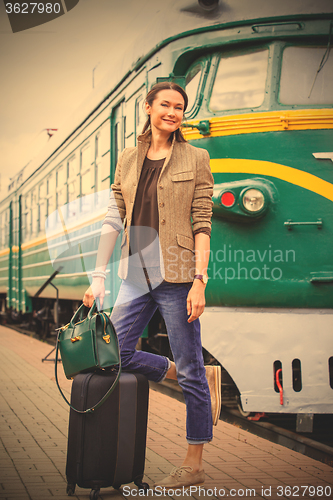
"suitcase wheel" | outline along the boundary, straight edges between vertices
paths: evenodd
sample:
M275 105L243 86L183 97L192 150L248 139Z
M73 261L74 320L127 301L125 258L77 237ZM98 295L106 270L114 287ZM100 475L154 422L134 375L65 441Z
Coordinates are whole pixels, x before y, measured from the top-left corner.
M144 482L140 483L135 483L137 486L140 492L141 491L147 492L149 489L149 484Z
M97 500L99 497L100 490L98 489L92 489L90 493L90 500Z
M74 495L76 484L73 484L69 483L68 482L66 491L68 496L70 496Z

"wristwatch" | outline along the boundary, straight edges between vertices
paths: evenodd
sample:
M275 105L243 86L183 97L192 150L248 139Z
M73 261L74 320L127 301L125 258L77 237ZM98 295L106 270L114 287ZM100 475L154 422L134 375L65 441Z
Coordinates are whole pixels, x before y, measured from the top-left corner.
M205 285L206 285L208 281L208 277L207 275L203 275L197 274L194 277L194 279L198 279Z

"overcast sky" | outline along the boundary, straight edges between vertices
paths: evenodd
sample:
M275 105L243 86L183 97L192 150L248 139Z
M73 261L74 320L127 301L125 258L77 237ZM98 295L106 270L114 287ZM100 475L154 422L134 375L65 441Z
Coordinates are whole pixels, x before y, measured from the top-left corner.
M128 60L128 69L131 62L131 54L141 36L153 22L153 32L157 25L152 21L159 19L168 1L171 8L175 0L80 0L79 4L63 16L40 26L16 33L12 33L3 2L0 3L0 65L1 69L0 126L0 163L1 183L3 188L7 188L8 178L23 168L48 140L46 128L61 128L62 124L73 112L92 92L92 76L94 67L95 87L112 68L119 67L124 58Z
M0 89L0 169L2 189L7 190L9 178L23 168L42 148L48 141L47 128L60 129L62 125L92 92L92 77L94 68L95 88L111 72L118 72L120 78L127 71L134 60L170 34L182 30L179 24L179 8L188 6L191 10L183 13L185 27L189 21L191 27L199 26L201 22L197 0L80 0L78 5L64 15L45 24L13 34L5 10L4 2L0 2L0 64L1 72Z
M295 5L295 13L300 9L306 12L311 5L320 11L322 5L333 4L333 0L239 0L220 0L219 15L203 15L196 0L80 0L78 5L61 17L40 26L16 33L12 33L3 2L0 2L0 64L1 72L0 89L0 162L1 188L7 189L9 178L23 168L49 140L45 128L59 128L92 92L92 74L95 67L95 87L112 71L118 71L120 76L128 69L133 61L163 39L175 33L209 23L225 22L232 19L248 18L280 13L284 6Z

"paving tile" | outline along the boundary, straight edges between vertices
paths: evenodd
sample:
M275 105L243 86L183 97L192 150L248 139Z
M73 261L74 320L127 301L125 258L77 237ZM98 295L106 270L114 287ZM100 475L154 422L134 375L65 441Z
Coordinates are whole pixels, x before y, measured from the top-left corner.
M55 497L59 500L67 499L65 474L68 420L69 414L68 407L59 394L54 382L53 363L41 363L41 359L49 352L50 346L0 326L0 348L4 355L0 370L0 437L0 467L1 471L0 499L37 500ZM262 492L272 488L270 500L281 499L276 493L277 486L319 485L327 486L332 484L332 468L303 455L250 434L231 425L220 421L214 429L214 440L205 447L203 459L206 476L205 493L215 488L225 491L225 496L217 494L208 498L225 498L232 489L242 491L255 488L257 498L263 498ZM185 438L185 405L151 389L150 394L145 480L151 485L157 480L164 477L175 466L181 465L187 446ZM132 498L112 489L102 489L104 499ZM74 498L88 500L90 490L81 489L77 487ZM60 369L58 374L68 397L71 385ZM197 493L193 493L192 498L204 498Z

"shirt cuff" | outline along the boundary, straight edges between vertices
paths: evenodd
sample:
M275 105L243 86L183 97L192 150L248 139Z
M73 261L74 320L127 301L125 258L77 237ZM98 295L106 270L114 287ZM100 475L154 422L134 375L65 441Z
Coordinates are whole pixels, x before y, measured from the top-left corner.
M201 228L200 228L194 231L194 237L197 234L202 233L207 234L210 238L211 236L211 229L207 227L203 227Z
M122 229L123 228L119 228L119 226L117 224L110 221L106 219L105 219L102 224L102 225L107 224L114 228L119 234L120 234L120 233Z

